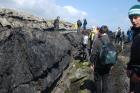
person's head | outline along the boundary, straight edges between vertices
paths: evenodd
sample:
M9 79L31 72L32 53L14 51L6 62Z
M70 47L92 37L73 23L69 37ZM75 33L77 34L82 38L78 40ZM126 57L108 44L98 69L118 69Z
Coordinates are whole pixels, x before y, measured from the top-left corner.
M106 25L102 25L100 28L99 32L103 34L103 33L107 33L109 30L107 26Z
M57 16L57 19L60 19L60 16Z
M98 25L97 28L98 32L100 29L100 27Z
M130 20L133 26L133 27L138 28L140 28L140 5L135 5L133 6L129 9L128 14Z
M92 26L92 30L96 30L96 26Z
M118 26L118 30L121 30L120 26L119 28Z
M82 30L82 34L84 35L88 35L88 34L87 30Z

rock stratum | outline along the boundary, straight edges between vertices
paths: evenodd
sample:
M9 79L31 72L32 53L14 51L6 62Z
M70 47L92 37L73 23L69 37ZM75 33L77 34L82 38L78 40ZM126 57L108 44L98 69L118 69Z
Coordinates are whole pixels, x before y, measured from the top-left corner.
M58 32L51 32L43 30L49 27L47 23L44 19L23 13L17 12L15 10L7 9L0 9L0 93L51 93L51 92L55 86L55 84L63 74L65 70L69 65L72 59L73 53L73 49L78 48L81 42L81 35L76 33L73 33L61 34Z
M13 28L20 27L33 28L37 28L44 29L48 28L48 26L47 21L42 18L34 16L30 14L23 12L17 12L16 10L8 9L0 9L0 22L2 26L7 26Z
M53 26L53 20L46 20L43 18L31 15L31 14L24 12L19 12L15 10L10 9L6 9L2 8L4 9L0 9L0 23L2 26L6 26L10 28L22 27L23 29L23 27L28 28L44 29L52 28ZM65 22L60 20L60 29L65 29L67 30L74 29L74 24L73 24L69 22Z

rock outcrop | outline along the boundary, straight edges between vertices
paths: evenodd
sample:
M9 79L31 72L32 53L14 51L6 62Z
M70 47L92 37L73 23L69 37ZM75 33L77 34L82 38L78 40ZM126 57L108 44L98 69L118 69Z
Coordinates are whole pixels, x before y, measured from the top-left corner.
M25 14L20 13L10 9L0 9L0 93L50 93L50 92L55 86L55 84L63 74L64 70L68 67L71 61L72 57L72 46L78 47L74 45L78 42L73 41L76 40L80 40L78 39L73 39L79 37L79 35L75 36L76 33L70 34L61 34L58 32L48 32L43 29L48 29L47 21L38 17L35 17L31 15ZM69 40L68 37L72 37Z
M26 27L30 28L45 29L45 30L48 29L53 28L53 20L46 20L43 18L31 15L31 14L24 12L17 12L16 10L10 9L6 9L2 8L4 9L0 9L0 23L2 26L6 26L10 28L15 28L17 27L28 28ZM60 20L60 29L66 30L75 29L73 24L69 22L64 22Z
M71 60L71 46L69 42L64 37L64 36L56 32L52 33L49 32L37 31L29 29L28 28L28 32L27 29L16 28L16 29L3 30L3 32L1 28L0 37L0 65L0 93L11 93L39 93L36 91L40 91L40 93L47 93L48 90L52 85L62 74L64 69L67 67Z
M72 47L72 55L74 59L80 59L80 55L82 47L82 34L80 33L73 33L75 32L71 33L64 34L65 38L69 41L70 41L70 43Z
M0 93L11 93L48 93L49 89L50 88L51 88L53 83L62 75L64 70L69 64L71 60L71 46L69 42L65 39L63 35L56 32L56 33L45 32L36 30L27 29L15 28L17 29L12 29L4 30L0 32L0 59Z
M10 9L0 9L0 24L3 26L7 26L13 28L19 27L23 27L28 28L26 27L31 28L45 29L49 28L48 27L47 21L42 18L33 16L33 15L23 12L18 12L14 10Z

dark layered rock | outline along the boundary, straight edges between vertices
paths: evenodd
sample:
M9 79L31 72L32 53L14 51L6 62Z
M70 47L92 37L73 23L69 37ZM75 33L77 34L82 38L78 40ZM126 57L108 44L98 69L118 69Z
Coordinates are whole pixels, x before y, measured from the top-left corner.
M72 44L72 50L73 48L72 52L74 52L72 54L75 59L80 59L79 56L80 58L80 53L82 49L82 34L81 33L77 33L73 32L74 33L70 33L64 34L65 38L69 41L70 41L71 46Z
M50 93L55 87L55 85L60 79L72 60L72 57L78 48L79 50L81 46L81 37L82 35L78 33L70 33L64 34L56 32L50 32L45 30L51 27L52 27L52 22L47 21L42 18L36 17L27 13L19 12L9 9L0 9L0 93ZM60 22L63 29L63 27L65 23Z
M48 24L46 20L40 17L37 17L27 13L23 12L18 12L14 10L10 9L0 9L0 24L3 26L7 26L13 28L20 27L24 28L22 27L27 28L27 27L30 28L35 28L42 29L46 29L48 28Z
M71 46L68 40L67 41L63 35L56 32L50 33L52 32L47 32L38 30L30 29L24 29L18 28L12 29L4 28L0 28L0 93L49 93L50 90L52 86L60 77L65 69L69 64L71 60Z
M35 29L33 28L48 30L54 30L53 22L55 21L51 20L46 20L43 18L31 15L30 13L18 11L17 10L9 9L2 8L1 10L0 8L0 24L5 27L8 26L6 27L13 28L19 27L26 28L31 28ZM60 30L67 30L74 29L74 25L72 23L68 22L63 22L60 18Z

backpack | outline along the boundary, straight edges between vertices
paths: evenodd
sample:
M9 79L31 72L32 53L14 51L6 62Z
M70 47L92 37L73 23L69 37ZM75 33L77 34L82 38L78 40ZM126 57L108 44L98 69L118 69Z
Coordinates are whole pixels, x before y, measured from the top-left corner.
M102 46L99 53L99 58L102 65L113 65L117 63L117 52L114 46L112 43L107 43L106 45L102 40L101 41L103 45ZM101 38L100 38L101 39Z

